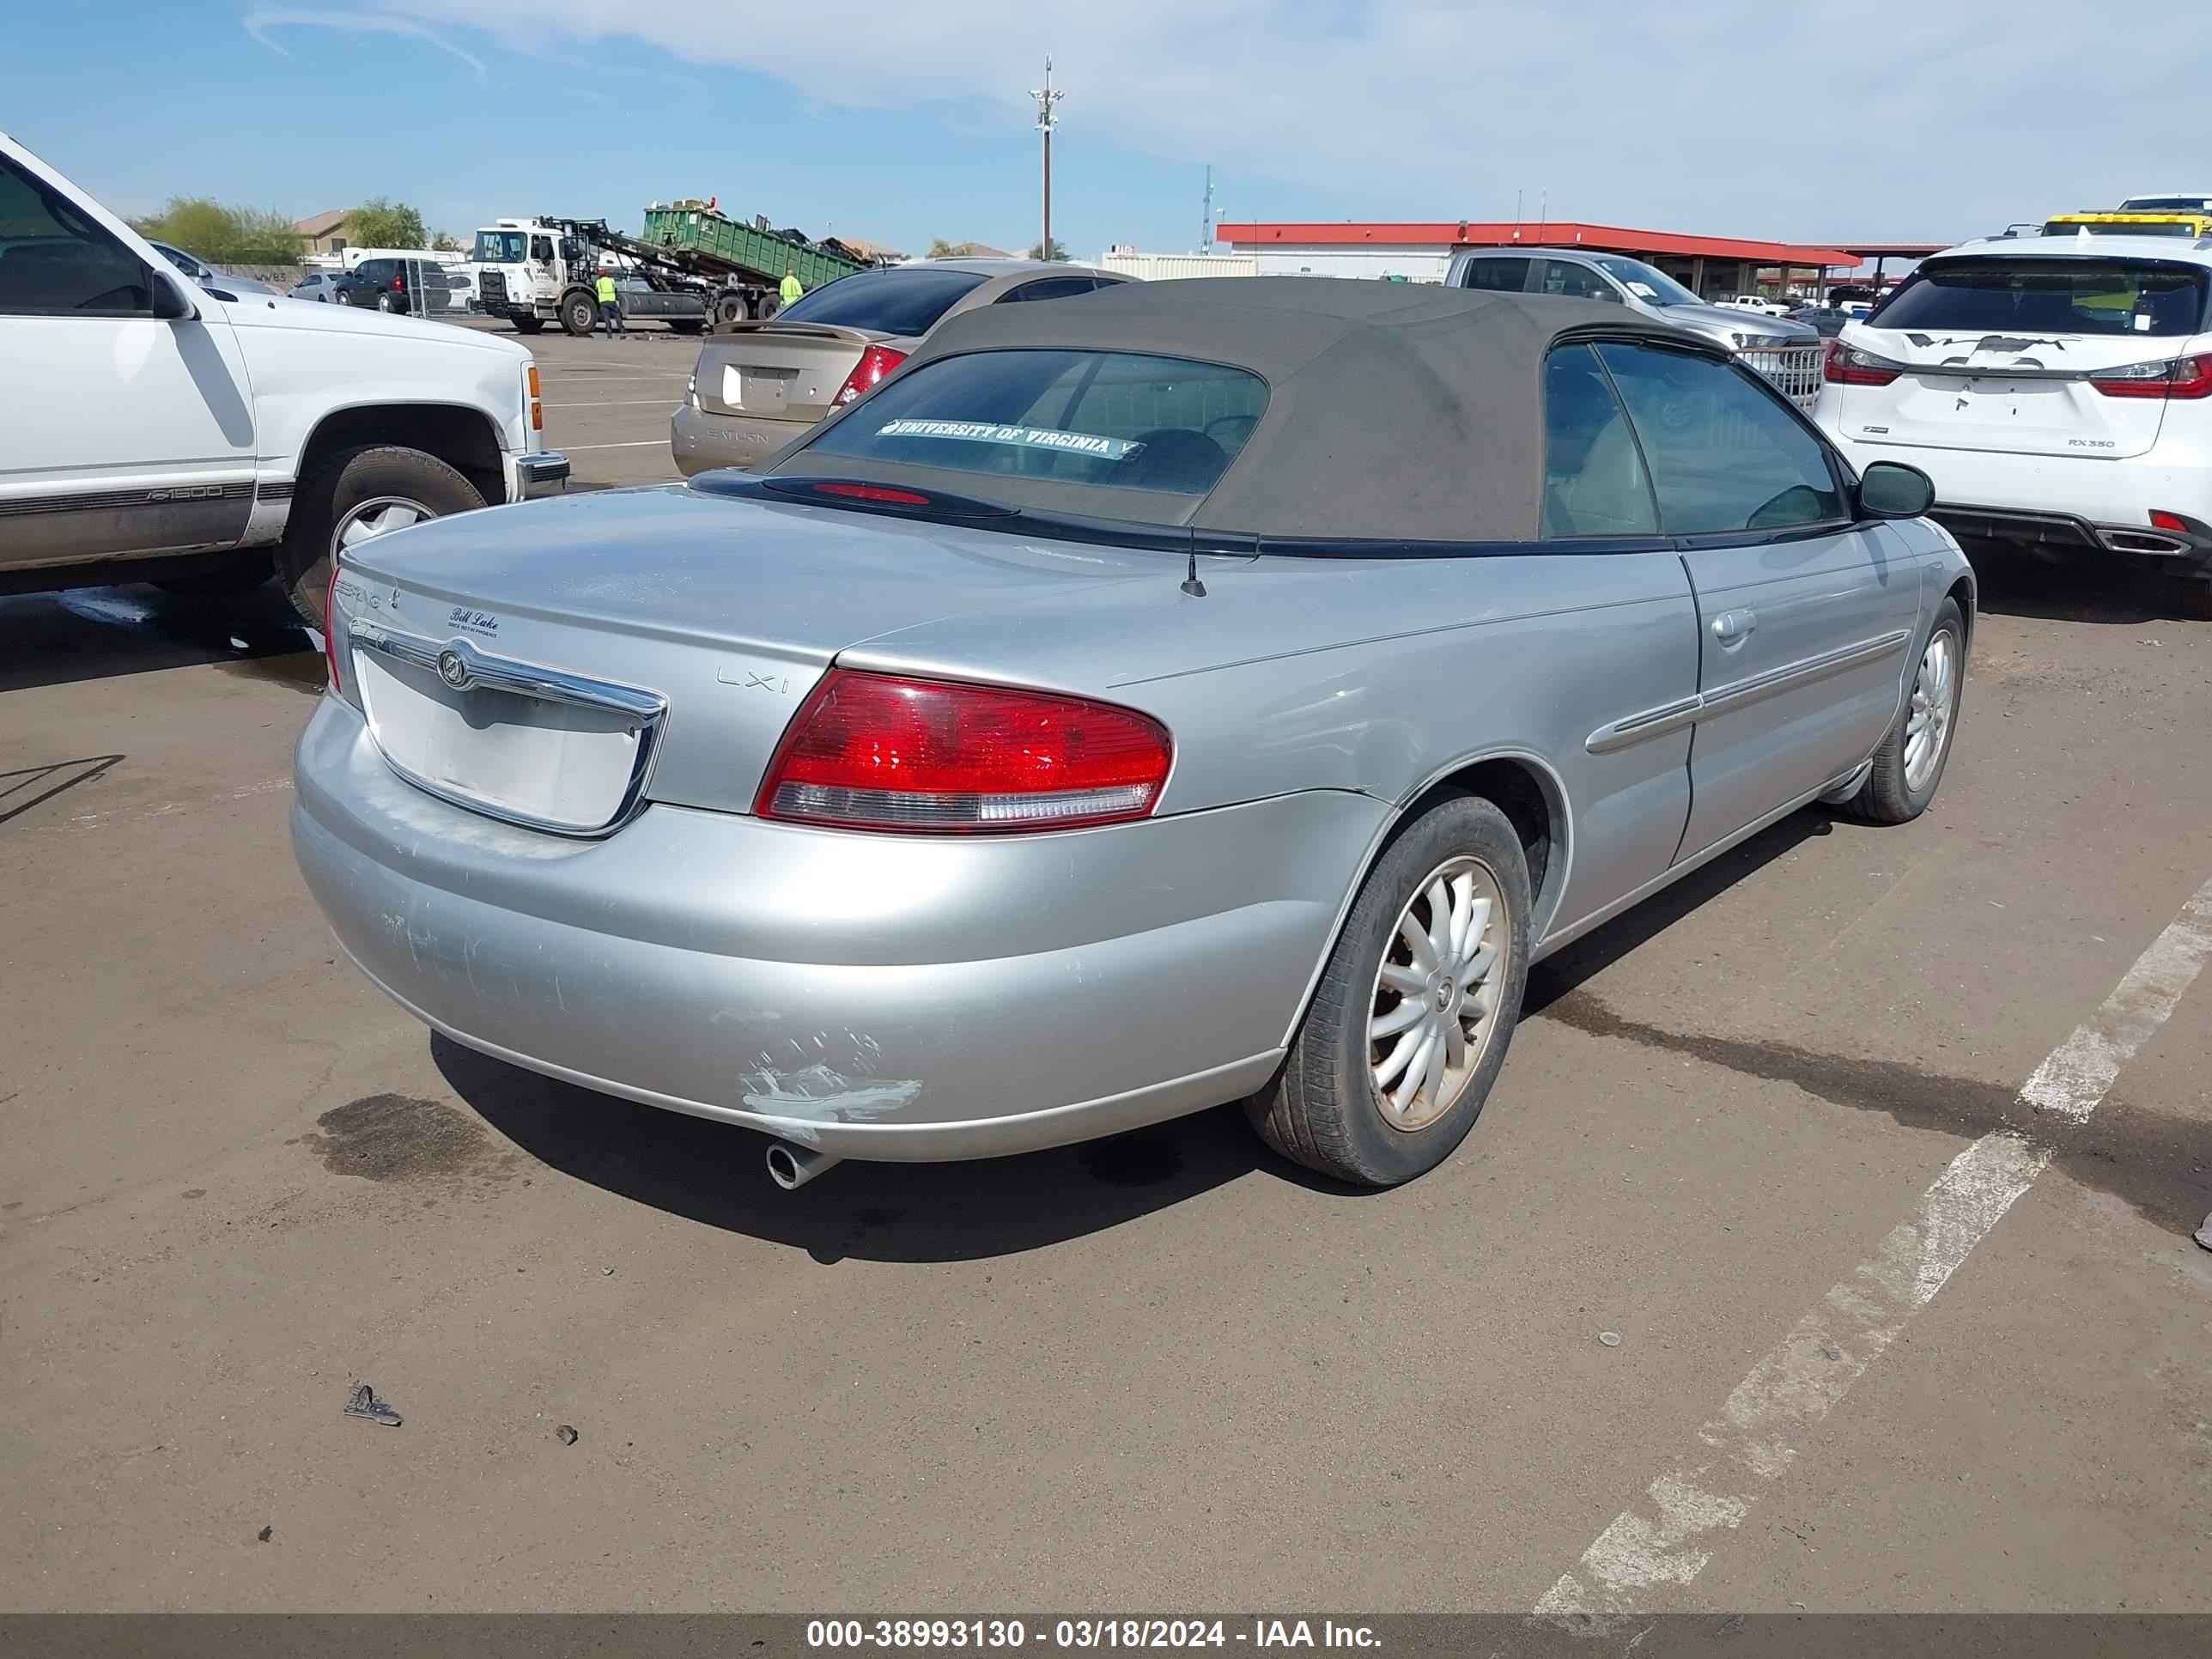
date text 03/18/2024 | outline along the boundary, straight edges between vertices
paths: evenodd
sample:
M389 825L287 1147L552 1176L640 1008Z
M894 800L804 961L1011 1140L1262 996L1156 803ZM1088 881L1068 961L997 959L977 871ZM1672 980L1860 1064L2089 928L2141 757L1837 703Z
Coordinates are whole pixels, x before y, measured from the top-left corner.
M1254 1649L1375 1649L1381 1641L1370 1626L1302 1619L1255 1619L1243 1629L1221 1619L1128 1618L1062 1618L1050 1622L994 1618L809 1620L805 1632L808 1650L884 1649L1018 1650L1032 1644L1060 1650L1224 1648L1233 1644Z

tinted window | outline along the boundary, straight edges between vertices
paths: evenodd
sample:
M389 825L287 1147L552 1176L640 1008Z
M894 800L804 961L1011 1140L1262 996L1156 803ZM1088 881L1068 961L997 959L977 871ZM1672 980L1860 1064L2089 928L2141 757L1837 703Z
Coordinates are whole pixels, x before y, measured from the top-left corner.
M151 278L143 264L62 198L0 157L0 312L16 313L145 314L152 309Z
M1265 383L1245 370L1177 359L1097 350L1004 350L939 359L888 381L806 447L809 456L843 454L879 462L1151 491L1198 495L1211 489L1255 428L1267 401Z
M1083 276L1048 278L1020 286L1002 295L996 303L1038 301L1068 297L1093 291L1096 285L1092 278Z
M530 258L534 261L550 263L554 259L555 252L552 240L550 237L534 236L530 239Z
M1530 261L1525 258L1478 258L1469 261L1464 270L1462 287L1493 291L1518 292L1524 290Z
M2089 334L2178 336L2199 332L2205 313L2206 276L2203 270L2185 265L2103 258L1971 258L1923 264L1877 309L1872 320L1880 328L2030 335Z
M1547 260L1543 262L1540 291L1546 294L1615 301L1619 301L1619 293L1601 275L1588 267L1565 260Z
M390 259L371 259L363 261L356 267L356 276L364 280L375 283L388 283L397 272L397 262Z
M957 301L988 279L977 272L914 267L857 272L840 278L807 294L776 314L781 319L856 328L898 336L924 335Z
M1674 535L1781 529L1843 519L1844 503L1820 441L1747 370L1698 356L1643 347L1605 343L1597 347L1628 410L1651 471L1664 531Z
M1541 533L1547 538L1656 534L1658 521L1645 469L1620 403L1590 348L1578 345L1554 350L1547 360L1545 383L1546 484Z

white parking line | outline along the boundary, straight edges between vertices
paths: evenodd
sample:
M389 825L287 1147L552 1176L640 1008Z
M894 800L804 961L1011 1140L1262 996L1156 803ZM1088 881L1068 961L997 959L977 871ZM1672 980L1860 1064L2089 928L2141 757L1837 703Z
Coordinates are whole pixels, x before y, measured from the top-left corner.
M614 400L591 402L554 404L550 403L541 405L547 410L571 409L608 407L643 406L667 407L672 400L665 398L636 400Z
M571 453L583 451L642 447L666 447L669 441L665 437L650 440L593 444L562 444L561 448L562 453Z
M1620 1513L1536 1604L1535 1616L1613 1628L1625 1614L1666 1612L1665 1592L1690 1584L1707 1564L1724 1532L1740 1527L1761 1492L1797 1458L1805 1430L1820 1422L1944 1284L2050 1162L2053 1149L2008 1130L1984 1137L1959 1155L1923 1195L1912 1217L1891 1231L1876 1255L1831 1289L1733 1390L1718 1415L1698 1430L1698 1447L1651 1480L1640 1504ZM2130 968L2100 1008L2040 1065L2020 1095L2021 1101L2078 1124L2091 1116L2122 1066L2169 1016L2212 953L2212 881L2206 882Z

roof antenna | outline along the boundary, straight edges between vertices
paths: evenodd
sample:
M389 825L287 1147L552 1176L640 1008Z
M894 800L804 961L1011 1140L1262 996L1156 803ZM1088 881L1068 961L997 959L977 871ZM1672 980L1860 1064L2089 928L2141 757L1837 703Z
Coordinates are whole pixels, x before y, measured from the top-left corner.
M1194 543L1189 551L1188 576L1180 586L1180 592L1194 598L1206 598L1207 591L1204 584L1200 579L1197 572L1195 547Z

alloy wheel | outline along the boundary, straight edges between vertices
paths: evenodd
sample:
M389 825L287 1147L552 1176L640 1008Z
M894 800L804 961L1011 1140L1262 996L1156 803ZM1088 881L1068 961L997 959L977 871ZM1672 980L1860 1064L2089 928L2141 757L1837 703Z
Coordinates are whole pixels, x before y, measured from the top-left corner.
M1958 684L1956 636L1947 629L1939 629L1931 637L1921 659L1912 691L1906 727L1904 781L1916 796L1928 786L1943 754L1955 710Z
M1375 981L1369 1018L1370 1068L1375 1101L1386 1123L1403 1132L1422 1130L1452 1109L1479 1069L1497 1028L1498 994L1507 983L1511 930L1497 877L1480 860L1462 856L1447 860L1419 885L1405 906L1389 937Z

